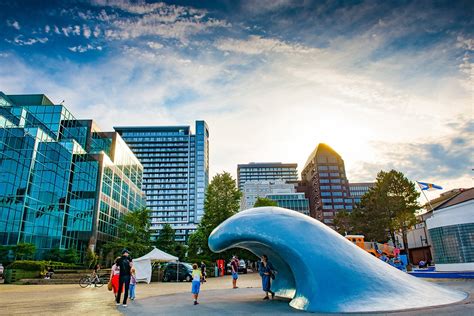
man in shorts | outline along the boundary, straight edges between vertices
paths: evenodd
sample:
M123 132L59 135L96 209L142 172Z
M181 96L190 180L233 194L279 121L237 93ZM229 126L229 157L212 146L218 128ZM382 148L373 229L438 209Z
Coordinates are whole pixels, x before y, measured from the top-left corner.
M237 289L238 270L239 262L238 258L235 256L233 256L231 263L232 277L233 289Z

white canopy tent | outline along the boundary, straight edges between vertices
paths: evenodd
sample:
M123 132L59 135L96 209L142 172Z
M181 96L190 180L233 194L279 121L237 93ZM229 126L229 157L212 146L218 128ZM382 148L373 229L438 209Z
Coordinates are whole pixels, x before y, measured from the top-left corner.
M137 282L141 281L145 281L150 284L152 272L152 264L159 262L178 262L178 257L173 256L165 252L154 247L154 249L147 254L139 258L133 259L134 268L135 268Z

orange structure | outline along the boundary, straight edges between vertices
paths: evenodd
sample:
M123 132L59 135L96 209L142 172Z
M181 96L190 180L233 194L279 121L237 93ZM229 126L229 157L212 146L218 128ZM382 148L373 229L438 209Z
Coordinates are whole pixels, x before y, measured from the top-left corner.
M394 252L393 251L394 247L388 245L387 243L383 244L378 243L374 242L365 242L364 238L366 238L362 235L346 235L345 238L364 250L377 257L377 258L381 256L382 253L388 256L388 257L392 257L394 256Z

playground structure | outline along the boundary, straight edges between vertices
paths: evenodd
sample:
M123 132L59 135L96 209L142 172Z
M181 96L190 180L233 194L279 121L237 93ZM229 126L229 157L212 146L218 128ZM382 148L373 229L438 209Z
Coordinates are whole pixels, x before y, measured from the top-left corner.
M395 257L394 251L395 247L391 246L386 243L384 244L373 242L366 242L363 235L346 235L345 238L374 256L378 258L383 254L391 258Z
M328 312L332 313L390 311L450 304L461 301L467 297L466 293L445 288L413 277L383 262L362 249L320 222L310 217L291 210L275 207L261 207L243 211L226 220L213 231L209 238L209 248L218 253L234 247L244 248L259 256L266 254L278 272L277 276L272 285L272 289L279 296L291 298L290 304L293 308L315 312Z

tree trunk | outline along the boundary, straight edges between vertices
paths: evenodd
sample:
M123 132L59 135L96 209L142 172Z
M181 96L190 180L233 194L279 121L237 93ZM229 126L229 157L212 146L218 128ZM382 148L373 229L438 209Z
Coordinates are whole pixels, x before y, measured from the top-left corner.
M390 239L391 239L394 246L395 247L397 247L395 236L395 232L391 230L389 231Z
M407 235L407 229L405 228L403 228L402 233L402 237L405 251L407 258L407 264L409 265L411 263L410 260L408 244Z

